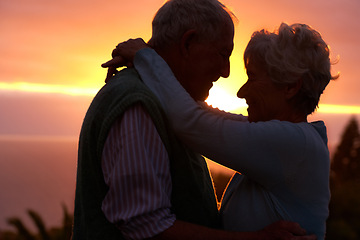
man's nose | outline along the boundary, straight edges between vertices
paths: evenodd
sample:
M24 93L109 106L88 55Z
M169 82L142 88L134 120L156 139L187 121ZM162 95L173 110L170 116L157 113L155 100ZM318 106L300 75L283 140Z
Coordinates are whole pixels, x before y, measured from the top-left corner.
M228 78L230 74L230 61L228 60L224 65L221 70L221 77L226 78Z

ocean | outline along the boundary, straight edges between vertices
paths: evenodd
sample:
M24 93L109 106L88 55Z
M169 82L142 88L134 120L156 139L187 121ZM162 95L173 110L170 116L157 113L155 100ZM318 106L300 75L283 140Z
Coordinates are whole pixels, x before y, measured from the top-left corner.
M15 229L7 223L7 218L20 217L28 228L35 229L27 213L28 209L34 210L40 214L44 221L47 227L60 226L62 221L62 204L65 204L70 212L73 213L76 172L77 146L77 137L28 137L0 136L0 230L9 229Z

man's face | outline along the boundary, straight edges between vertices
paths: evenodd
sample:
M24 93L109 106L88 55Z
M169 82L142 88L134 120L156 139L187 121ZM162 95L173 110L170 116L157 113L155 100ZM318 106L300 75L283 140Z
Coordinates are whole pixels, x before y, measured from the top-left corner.
M273 83L270 78L265 69L257 64L250 62L247 67L247 71L248 79L246 83L241 87L237 94L238 98L245 98L248 105L248 118L249 122L267 121L275 119L281 120L281 117L284 113L284 108L286 101L286 99L283 91L284 87L280 87Z
M229 58L231 55L233 48L234 27L232 23L229 23L223 30L221 37L214 41L204 41L194 44L189 52L189 56L183 71L183 76L181 83L190 95L197 101L203 101L208 97L210 88L213 86L213 82L217 81L221 77L228 78L230 71L230 65Z

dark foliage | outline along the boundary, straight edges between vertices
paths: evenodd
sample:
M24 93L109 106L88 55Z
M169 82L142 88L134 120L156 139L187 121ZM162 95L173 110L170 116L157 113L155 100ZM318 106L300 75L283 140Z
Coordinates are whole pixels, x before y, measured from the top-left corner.
M27 212L29 216L32 220L37 228L38 232L33 234L23 223L21 219L14 217L7 220L8 224L13 226L16 230L16 232L8 231L0 232L0 240L68 240L71 238L72 228L73 216L69 213L65 204L62 205L63 211L63 222L62 226L49 229L46 227L44 222L42 218L36 211L32 210L28 210Z
M329 208L330 210L330 215L327 224L327 240L339 239L344 240L353 240L360 239L360 174L359 170L360 164L360 137L358 124L354 116L352 117L345 128L340 142L333 157L331 167L331 178L330 185L332 197Z

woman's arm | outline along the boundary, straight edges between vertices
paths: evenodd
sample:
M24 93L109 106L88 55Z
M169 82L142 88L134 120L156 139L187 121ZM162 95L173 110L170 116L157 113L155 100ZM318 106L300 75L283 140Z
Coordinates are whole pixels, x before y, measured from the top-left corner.
M191 98L174 76L171 70L164 60L151 49L143 49L137 52L134 61L134 65L145 83L155 94L159 99L165 111L176 134L183 142L196 151L212 160L255 179L260 183L268 186L270 178L272 184L283 180L283 175L278 173L283 172L283 159L287 159L302 155L299 151L302 139L303 134L300 129L291 124L275 121L252 123L245 121L236 121L222 117L205 110Z
M205 102L197 102L203 109L213 114L215 114L222 117L229 119L238 121L247 122L247 117L240 114L237 114L224 111L214 107L210 106Z

